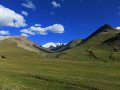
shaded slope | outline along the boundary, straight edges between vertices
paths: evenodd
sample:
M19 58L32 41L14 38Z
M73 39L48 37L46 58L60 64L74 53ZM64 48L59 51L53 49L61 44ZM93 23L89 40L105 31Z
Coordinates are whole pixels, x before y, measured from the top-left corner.
M97 30L88 37L86 37L88 38L84 40L86 41L95 36L101 33L108 32L115 30L113 27L107 24L106 24L102 26Z
M118 33L119 33L119 31L115 29L111 26L107 24L106 24L102 26L88 37L88 38L83 41L82 44L86 45L84 44L92 46L93 44L93 46L96 45L101 45L102 42L109 39L110 38L114 36Z
M103 45L102 43L107 40L108 40L113 37L117 35L120 32L109 25L105 24L105 25L101 27L91 35L85 40L76 47L70 50L66 51L63 52L56 55L58 59L59 58L62 58L76 60L101 60L105 61L107 60L111 60L111 57L115 58L113 59L116 60L120 60L119 56L120 52L117 52L117 53L113 51L112 50L110 47L110 46ZM112 41L111 43L113 43Z
M102 44L106 45L110 47L114 50L116 51L120 50L120 33L117 34L113 37L103 42Z

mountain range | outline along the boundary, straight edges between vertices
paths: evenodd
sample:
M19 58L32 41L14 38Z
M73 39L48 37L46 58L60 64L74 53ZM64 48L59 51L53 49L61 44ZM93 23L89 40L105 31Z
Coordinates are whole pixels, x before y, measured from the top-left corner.
M21 36L15 36L1 37L0 40L0 90L120 90L120 36L120 30L113 27L107 24L106 24L99 28L89 36L85 39L77 39L73 40L66 44L62 44L58 43L58 45L54 43L51 49L51 44L47 45L50 47L46 48L31 41L25 37Z
M120 48L119 50L120 46L120 34L119 36L120 31L107 24L104 25L97 30L82 42L78 45L77 46L77 47L71 49L63 52L57 55L59 58L74 59L80 60L81 58L88 59L88 57L91 61L93 59L96 60L100 60L104 61L109 60L120 60L119 56L120 54Z
M51 57L58 58L73 59L80 60L81 58L85 58L85 59L89 58L95 60L101 60L105 61L110 59L111 60L119 60L120 48L120 30L117 29L107 24L106 24L102 26L87 38L84 40L80 39L76 39L71 41L67 44L63 44L59 43L55 44L52 43L52 46L51 44L47 45L47 49L45 45L44 47L33 42L22 36L16 36L2 37L0 40L0 53L1 53L6 56L10 56L12 52L12 54L24 52L29 53L36 53L43 57Z
M47 43L41 46L43 47L51 50L58 47L65 45L64 43L58 43L51 42Z

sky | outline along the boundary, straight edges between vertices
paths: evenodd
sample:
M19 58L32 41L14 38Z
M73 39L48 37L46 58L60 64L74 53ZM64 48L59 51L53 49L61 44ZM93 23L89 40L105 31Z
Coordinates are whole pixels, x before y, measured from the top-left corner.
M120 0L0 0L0 37L7 36L24 36L37 43L41 45L42 45L49 42L55 42L66 43L70 41L75 39L84 38L84 39L87 37L101 26L105 24L109 24L113 26L114 27L119 27L120 25Z

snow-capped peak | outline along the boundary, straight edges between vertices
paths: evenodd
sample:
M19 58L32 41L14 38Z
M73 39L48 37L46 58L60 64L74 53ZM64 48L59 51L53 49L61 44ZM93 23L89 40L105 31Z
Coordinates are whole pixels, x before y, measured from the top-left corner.
M64 45L63 43L58 43L51 42L47 43L43 45L41 45L45 48L51 48L51 47L55 48L59 46Z

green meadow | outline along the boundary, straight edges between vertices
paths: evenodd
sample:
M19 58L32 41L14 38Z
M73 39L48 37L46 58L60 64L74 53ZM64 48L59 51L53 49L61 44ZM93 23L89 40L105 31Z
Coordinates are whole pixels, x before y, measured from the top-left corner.
M0 90L120 90L120 63L118 62L104 62L100 61L80 60L81 61L76 60L72 60L54 59L48 59L37 57L37 59L35 55L31 56L26 56L17 58L17 57L12 58L0 59Z
M23 37L11 37L0 42L0 90L120 90L120 46L119 31L117 31L113 29L109 29L107 24L107 29L106 29L106 25L100 29L95 34L95 36L93 33L93 36L87 39L82 43L71 49L63 51L64 52L51 52L36 44ZM70 46L65 46L68 47L75 46L71 44ZM105 30L103 29L108 30L107 32L102 31Z

